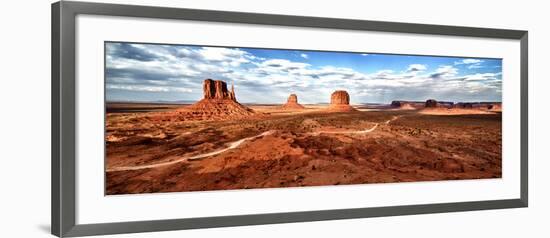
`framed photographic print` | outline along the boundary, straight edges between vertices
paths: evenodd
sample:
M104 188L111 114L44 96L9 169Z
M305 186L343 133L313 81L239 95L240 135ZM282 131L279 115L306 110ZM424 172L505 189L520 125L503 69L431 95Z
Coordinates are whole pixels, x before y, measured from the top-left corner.
M52 5L52 233L61 237L311 221L523 207L527 206L527 75L527 31L246 13L62 1Z

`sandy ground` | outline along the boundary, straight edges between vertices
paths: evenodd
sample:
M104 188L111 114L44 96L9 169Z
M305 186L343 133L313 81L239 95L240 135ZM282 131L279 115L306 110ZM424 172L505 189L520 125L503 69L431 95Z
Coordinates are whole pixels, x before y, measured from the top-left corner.
M262 188L329 185L494 178L501 178L501 113L428 115L416 110L373 110L349 112L325 112L322 106L306 105L306 110L293 111L281 110L279 106L265 105L251 108L269 115L255 118L221 121L177 121L161 122L149 119L153 112L125 113L107 113L107 152L107 194L117 194Z

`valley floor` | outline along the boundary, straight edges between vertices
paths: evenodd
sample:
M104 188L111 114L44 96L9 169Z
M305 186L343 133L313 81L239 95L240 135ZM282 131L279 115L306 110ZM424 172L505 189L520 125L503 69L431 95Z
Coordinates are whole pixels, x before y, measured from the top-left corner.
M107 113L106 164L107 194L119 194L264 188L351 184L492 178L500 178L502 174L501 113L493 113L462 115L433 115L420 113L415 110L364 110L353 112L323 112L314 108L298 112L277 112L275 107L263 106L254 110L268 112L269 116L245 119L221 121L158 121L149 116L152 112L126 113Z

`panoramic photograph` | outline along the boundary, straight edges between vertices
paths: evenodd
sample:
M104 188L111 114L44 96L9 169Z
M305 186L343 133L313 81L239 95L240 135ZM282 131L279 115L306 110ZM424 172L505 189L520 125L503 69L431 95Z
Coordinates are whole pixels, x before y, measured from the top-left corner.
M118 42L105 42L105 191L107 195L318 186L502 178L502 59L492 58L409 55L398 54L324 51Z

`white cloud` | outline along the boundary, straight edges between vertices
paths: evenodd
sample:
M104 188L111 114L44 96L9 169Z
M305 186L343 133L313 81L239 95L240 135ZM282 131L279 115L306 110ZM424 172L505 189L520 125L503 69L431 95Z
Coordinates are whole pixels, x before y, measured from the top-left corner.
M425 71L427 68L427 66L422 64L413 64L409 65L409 66L407 70L409 72L414 72Z
M202 56L204 60L208 61L221 62L234 67L238 67L242 63L246 63L251 62L245 58L245 55L248 54L247 52L242 50L229 48L211 47L203 47L197 52Z
M480 81L493 80L497 80L498 75L501 75L497 73L477 73L479 74L468 75L464 77L464 80L467 81Z
M472 65L467 65L469 66L466 68L471 69L483 68L483 66L479 64L470 64Z
M370 54L364 53L360 54L363 56L368 56Z
M303 58L308 59L308 55L303 53L299 55Z
M228 70L227 67L219 67L218 65L205 63L199 63L193 66L196 69L201 72L209 72L213 74L216 73L224 73L229 72L229 68ZM220 64L225 65L223 64L228 62L223 62Z
M383 79L387 80L388 79L392 79L393 73L395 71L391 70L381 70L371 75L371 78L378 79Z
M114 89L132 91L156 92L185 92L189 93L193 91L190 89L178 87L167 87L157 86L137 85L127 85L109 84L108 86L107 84L107 89Z
M452 66L448 65L443 65L436 69L435 73L431 73L430 77L435 78L448 78L454 76L458 74L458 69Z
M291 71L302 70L310 66L309 64L305 63L298 62L294 62L284 59L270 59L264 61L260 63L256 63L257 66L256 71L262 73L287 73Z
M451 65L443 65L438 67L421 64L411 64L401 69L381 70L369 74L346 67L336 67L328 65L314 66L310 64L283 59L265 59L236 48L194 47L165 47L157 45L140 45L135 48L146 53L139 61L125 55L107 55L107 66L115 75L108 77L107 88L121 90L145 92L168 92L180 99L188 99L193 100L200 97L202 79L208 78L219 79L234 83L240 101L245 102L275 103L280 101L284 102L289 93L298 93L301 102L306 103L328 102L331 92L337 89L348 90L354 103L367 102L385 102L398 99L411 100L424 100L426 96L443 100L460 100L463 95L477 96L481 99L486 95L500 95L500 80L498 74L482 73L463 76L459 74L459 70ZM459 60L454 65L474 66L482 60L472 59ZM305 58L307 54L298 55Z
M464 60L454 62L455 65L467 65L468 70L469 69L472 69L483 68L482 63L484 62L483 60L475 59L462 59Z
M483 60L475 59L462 59L464 60L454 62L455 65L468 64L478 64L483 62Z

